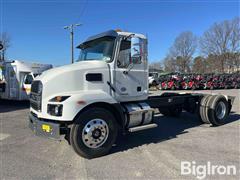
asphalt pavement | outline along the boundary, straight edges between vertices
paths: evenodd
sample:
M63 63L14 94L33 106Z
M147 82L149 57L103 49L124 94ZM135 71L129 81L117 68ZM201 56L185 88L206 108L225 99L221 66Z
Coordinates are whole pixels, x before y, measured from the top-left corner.
M35 136L28 127L28 120L29 106L28 102L18 102L0 101L0 158L1 162L0 173L0 179L197 179L195 175L181 175L181 162L186 161L200 165L205 165L209 162L214 165L234 165L238 171L236 175L207 175L206 179L240 179L240 123L240 90L218 90L214 91L204 91L204 93L217 93L236 96L233 108L226 124L219 127L212 127L208 125L200 123L196 116L184 112L179 118L173 118L165 117L160 114L156 114L155 119L159 127L147 130L130 134L126 136L119 138L109 154L103 157L89 160L79 157L71 148L66 141L55 141ZM154 91L153 94L158 94L158 91Z

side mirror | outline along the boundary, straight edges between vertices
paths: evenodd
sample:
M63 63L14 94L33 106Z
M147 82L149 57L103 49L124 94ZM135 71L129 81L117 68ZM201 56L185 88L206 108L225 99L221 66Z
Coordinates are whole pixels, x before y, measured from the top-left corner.
M133 64L139 64L140 61L141 63L141 43L139 38L133 37L131 39L131 59Z

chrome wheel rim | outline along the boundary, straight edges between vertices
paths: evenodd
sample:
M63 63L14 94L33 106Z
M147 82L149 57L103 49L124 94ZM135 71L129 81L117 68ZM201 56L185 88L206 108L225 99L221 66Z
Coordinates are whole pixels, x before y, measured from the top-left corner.
M223 119L226 113L226 105L221 101L220 101L217 106L216 109L216 115L218 119Z
M84 126L82 133L82 138L83 142L87 147L92 148L97 148L103 145L107 139L108 138L109 130L107 123L104 120L100 119L94 119L90 121Z

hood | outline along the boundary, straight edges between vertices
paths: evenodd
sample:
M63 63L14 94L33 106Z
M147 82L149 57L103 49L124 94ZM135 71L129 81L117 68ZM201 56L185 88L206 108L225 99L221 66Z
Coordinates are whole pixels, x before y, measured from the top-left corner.
M43 95L47 97L53 95L53 94L74 92L72 91L86 90L86 88L90 88L89 82L87 81L86 80L86 74L91 73L99 73L103 74L105 80L107 80L109 75L109 70L106 62L104 61L97 61L94 60L90 61L83 61L72 64L59 67L48 70L43 73L38 77L34 80L39 80L42 82L43 86Z
M62 74L65 74L69 72L80 71L82 70L87 71L93 69L95 69L107 67L107 63L104 61L94 60L90 60L92 61L83 61L77 62L73 64L67 65L62 66L47 70L48 71L44 71L41 75L36 78L36 80L40 80L42 83L50 81L51 79L55 79L53 78Z

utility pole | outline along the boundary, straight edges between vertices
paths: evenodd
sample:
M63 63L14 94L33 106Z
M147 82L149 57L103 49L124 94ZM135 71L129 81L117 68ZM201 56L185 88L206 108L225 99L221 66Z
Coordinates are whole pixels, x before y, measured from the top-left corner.
M65 28L63 29L69 29L70 33L71 48L71 63L74 63L74 28L78 26L81 26L83 24L72 24L68 26L63 27Z

